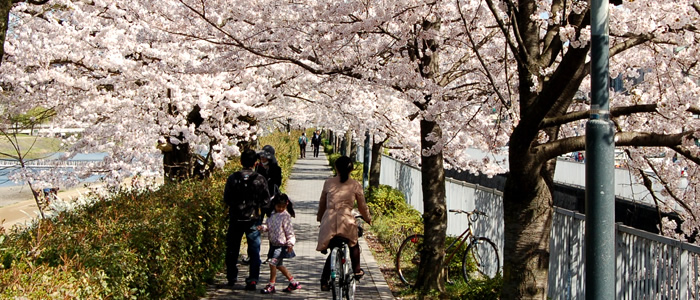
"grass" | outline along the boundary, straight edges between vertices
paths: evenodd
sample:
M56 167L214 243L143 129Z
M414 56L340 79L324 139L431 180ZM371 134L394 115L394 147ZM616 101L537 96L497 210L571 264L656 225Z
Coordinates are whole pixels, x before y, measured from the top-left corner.
M52 138L32 136L24 134L20 134L16 135L0 135L0 159L4 159L17 160L17 151L14 145L18 145L25 159L41 159L61 150L61 140L56 138Z

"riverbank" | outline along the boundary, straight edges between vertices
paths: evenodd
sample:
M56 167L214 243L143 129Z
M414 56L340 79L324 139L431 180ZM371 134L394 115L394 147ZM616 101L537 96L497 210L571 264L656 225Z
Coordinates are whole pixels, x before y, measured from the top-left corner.
M30 188L26 185L20 186L0 187L0 227L10 228L16 224L22 224L31 220L39 216L39 210L34 199ZM61 199L68 201L76 198L80 195L89 191L84 187L74 187L64 190L59 190L57 196Z
M18 186L0 187L0 227L9 228L16 224L23 224L32 220L40 215L39 210L33 197L31 190L26 184L22 186ZM76 199L81 195L88 193L92 187L98 189L104 186L100 183L88 183L90 188L81 185L69 188L61 188L57 194L58 198L64 201L72 201ZM163 184L163 177L151 178L141 178L137 181L130 177L125 179L121 184L132 187L135 185L142 186L150 186Z

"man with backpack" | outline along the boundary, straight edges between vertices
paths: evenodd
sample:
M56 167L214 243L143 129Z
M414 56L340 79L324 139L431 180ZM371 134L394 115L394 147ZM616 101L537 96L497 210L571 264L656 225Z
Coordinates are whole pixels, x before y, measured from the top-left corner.
M233 286L237 280L238 272L237 262L240 251L240 246L243 234L247 236L247 252L249 259L249 275L246 279L245 290L256 290L256 285L259 278L261 261L260 256L261 239L257 226L262 224L263 211L269 208L270 198L266 178L252 170L257 159L257 153L253 150L246 150L241 155L240 159L243 169L234 173L228 177L224 192L224 201L229 208L229 226L226 238L226 252L225 261L227 269L228 286Z
M300 154L301 158L305 158L305 153L306 147L308 140L304 132L303 132L298 141L300 148Z

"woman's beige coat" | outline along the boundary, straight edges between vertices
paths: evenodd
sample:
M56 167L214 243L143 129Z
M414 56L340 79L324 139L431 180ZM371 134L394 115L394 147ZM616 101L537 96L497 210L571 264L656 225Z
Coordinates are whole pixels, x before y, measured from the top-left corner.
M340 236L349 240L349 246L353 246L357 244L358 236L358 230L354 216L352 212L355 202L357 202L359 212L363 217L366 222L371 223L369 211L366 203L361 184L351 178L341 184L339 175L326 180L321 194L317 216L317 221L321 222L318 238L317 251L321 251L327 249L331 239L336 236Z

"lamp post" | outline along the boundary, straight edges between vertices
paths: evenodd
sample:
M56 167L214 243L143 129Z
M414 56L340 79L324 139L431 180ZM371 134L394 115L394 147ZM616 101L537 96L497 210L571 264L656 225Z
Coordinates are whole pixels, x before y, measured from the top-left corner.
M614 218L615 206L614 175L614 132L609 111L609 71L608 0L591 0L591 83L592 97L590 117L586 124L586 155L585 159L586 179L586 217L585 234L586 260L585 264L586 272L586 299L615 299L615 222Z

